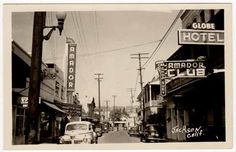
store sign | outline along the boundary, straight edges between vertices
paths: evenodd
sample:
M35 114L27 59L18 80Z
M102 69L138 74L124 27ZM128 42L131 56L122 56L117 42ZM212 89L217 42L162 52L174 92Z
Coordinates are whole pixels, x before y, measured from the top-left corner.
M206 75L206 70L205 61L194 61L180 60L178 61L172 61L164 62L165 69L165 77L168 78L178 77L181 78L190 78L195 77L193 78L200 77L205 77Z
M18 104L22 104L23 107L28 107L28 97L19 97L17 101ZM39 104L41 104L41 97L39 97Z
M161 96L165 96L166 94L166 79L165 81L166 75L166 67L163 61L162 63L158 63L156 66L159 73L160 83L160 94Z
M48 68L49 69L44 69L43 72L43 79L48 80L54 80L55 79L57 75L54 69Z
M28 97L19 97L18 102L18 103L23 105L23 107L28 107Z
M193 29L184 29L178 30L178 43L182 45L183 44L192 44L209 45L224 45L224 31L222 30L215 30L215 24L213 23L193 23L192 26Z
M157 63L157 65L156 66L159 73L160 85L160 95L162 96L166 96L166 81L167 79L180 78L205 78L206 76L206 64L204 60L177 60L173 61L165 61L161 63Z
M69 42L68 47L68 63L67 78L67 90L70 91L74 91L75 89L75 77L76 61L76 44L70 44Z

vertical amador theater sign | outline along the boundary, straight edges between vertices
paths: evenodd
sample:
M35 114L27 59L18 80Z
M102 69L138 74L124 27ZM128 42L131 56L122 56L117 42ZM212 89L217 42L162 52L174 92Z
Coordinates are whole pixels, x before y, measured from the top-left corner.
M215 30L215 24L213 23L193 23L192 25L192 29L184 29L178 30L178 43L181 44L194 44L205 45L224 45L224 31L222 30Z
M70 91L74 91L75 89L75 77L76 61L76 44L72 43L68 43L68 63L67 78L67 90Z

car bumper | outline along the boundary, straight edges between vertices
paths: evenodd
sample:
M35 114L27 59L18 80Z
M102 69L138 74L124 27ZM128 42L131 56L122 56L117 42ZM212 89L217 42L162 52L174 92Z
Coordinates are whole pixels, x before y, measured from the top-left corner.
M163 142L167 139L155 137L147 137L147 140L154 141L163 141Z

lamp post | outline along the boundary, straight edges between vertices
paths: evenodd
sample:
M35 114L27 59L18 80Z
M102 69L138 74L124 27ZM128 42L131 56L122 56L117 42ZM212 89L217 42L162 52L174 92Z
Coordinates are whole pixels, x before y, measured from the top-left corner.
M52 33L57 27L61 35L63 28L64 22L66 15L65 13L58 13L57 16L58 22L58 26L45 26L46 12L34 12L33 37L32 47L31 66L30 74L29 91L29 95L28 93L29 98L28 107L29 107L28 111L26 129L26 144L37 144L39 141L40 135L39 137L40 118L39 120L40 113L39 102L40 88L41 72L42 56L43 40L49 40ZM51 29L47 35L45 36L43 35L43 31L46 27Z

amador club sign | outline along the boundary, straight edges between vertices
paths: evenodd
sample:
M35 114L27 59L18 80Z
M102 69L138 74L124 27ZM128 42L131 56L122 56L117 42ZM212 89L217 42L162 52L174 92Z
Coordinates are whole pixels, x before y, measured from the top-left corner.
M173 60L171 61L165 61L156 63L156 67L159 73L160 85L160 94L161 96L165 96L166 94L166 81L171 79L180 78L205 78L206 76L206 64L205 60Z

